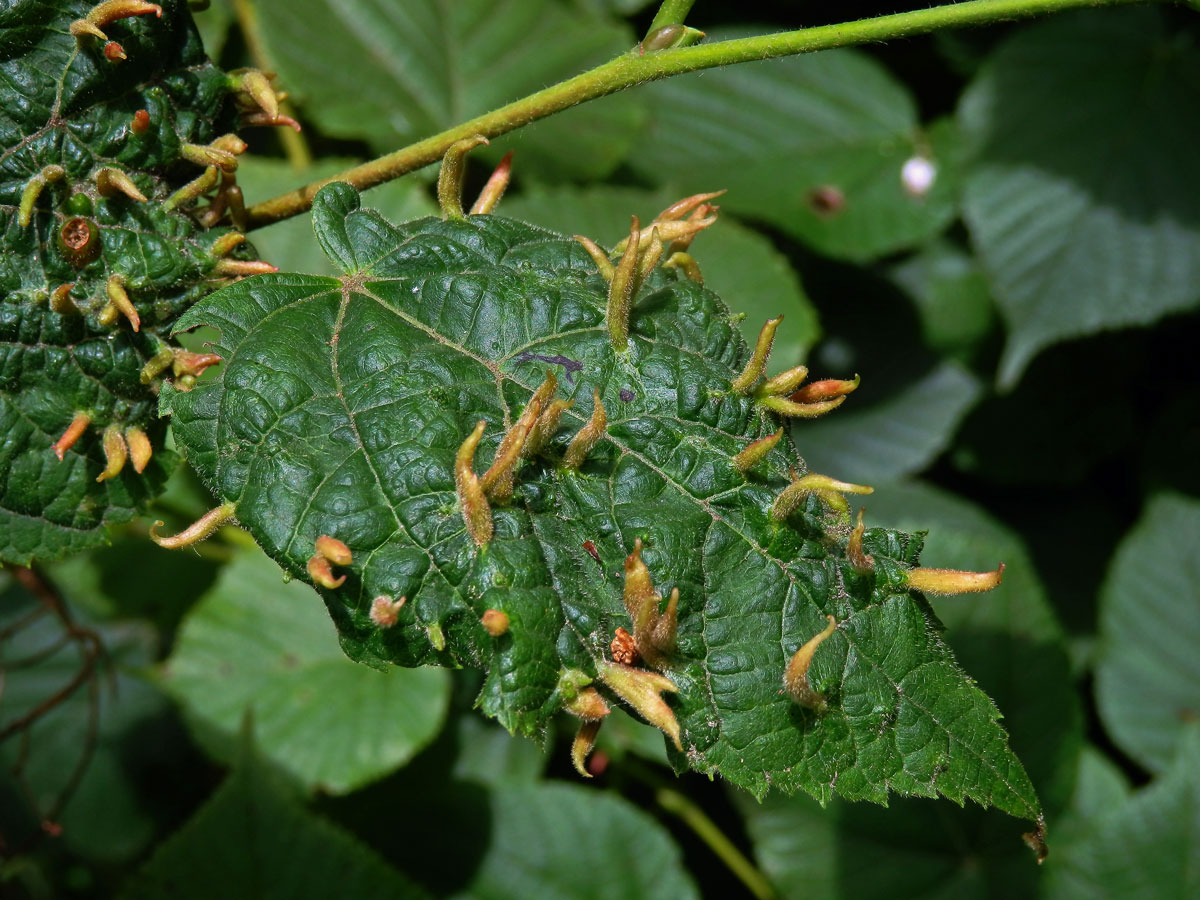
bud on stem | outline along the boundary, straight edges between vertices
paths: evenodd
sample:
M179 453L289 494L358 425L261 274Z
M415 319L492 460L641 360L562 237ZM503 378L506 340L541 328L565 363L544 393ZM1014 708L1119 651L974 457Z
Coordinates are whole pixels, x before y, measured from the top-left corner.
M764 459L779 442L783 434L782 426L773 434L757 440L748 445L733 458L732 463L735 469L744 474Z
M585 236L576 234L572 238L581 244L595 263L602 277L609 282L613 280L615 269L606 253L593 241Z
M485 136L477 134L453 143L447 150L443 158L437 184L437 197L444 219L460 220L466 218L462 206L462 190L465 168L465 158L468 152L479 145L490 143Z
M65 175L65 170L61 165L46 165L42 170L28 181L24 188L19 202L18 213L18 225L23 228L29 226L32 221L33 209L44 188L48 185L62 180Z
M65 431L52 447L55 454L60 461L64 458L65 452L71 448L85 432L91 421L91 416L84 412L77 412Z
M990 591L1001 584L1005 566L1002 562L995 571L985 572L974 572L944 569L924 568L913 569L908 572L907 581L909 587L928 593L939 594L954 594Z
M139 427L129 427L125 433L125 439L129 449L130 458L135 472L140 475L145 469L152 457L153 447L149 438Z
M502 198L508 186L511 176L512 151L508 151L504 156L485 184L470 211L471 215L492 213Z
M856 524L848 541L846 553L852 567L860 574L868 574L874 571L875 564L872 556L866 553L863 543L865 532L864 516L865 512L865 507L859 510Z
M848 503L842 495L846 493L864 495L873 493L873 487L844 482L822 475L811 473L794 481L781 493L772 506L771 517L778 522L783 522L798 508L808 494L815 493L828 505L836 511L844 514L848 512Z
M674 713L660 694L664 691L675 692L679 689L670 679L660 674L620 664L601 661L597 663L597 672L602 681L615 693L631 706L648 722L661 730L670 738L677 749L682 750L679 725Z
M138 188L128 175L112 167L103 167L95 173L95 182L100 195L111 198L119 193L141 203L149 202L147 198Z
M796 403L789 399L779 396L768 396L760 399L760 403L765 407L783 416L799 418L814 418L829 412L841 405L846 400L843 395L833 400L813 403Z
M128 458L128 448L118 426L110 424L103 433L102 440L102 447L106 461L106 467L96 479L97 482L102 482L115 477L121 472Z

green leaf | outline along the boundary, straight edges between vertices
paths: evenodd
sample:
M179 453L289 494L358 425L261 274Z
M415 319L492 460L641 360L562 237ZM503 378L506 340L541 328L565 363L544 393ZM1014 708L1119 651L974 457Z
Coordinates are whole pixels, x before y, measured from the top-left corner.
M917 483L888 485L868 499L868 519L900 528L932 528L924 554L931 565L970 569L993 567L999 559L1008 563L1003 585L988 595L933 598L934 607L947 626L946 637L960 659L1002 706L1022 712L1010 721L1013 746L1028 765L1032 779L1051 805L1066 801L1072 789L1083 727L1079 702L1071 683L1061 634L1029 556L1018 537L966 501ZM762 804L740 801L757 860L784 897L805 900L916 898L1036 897L1038 867L1012 823L943 802L892 801L887 810L835 801L824 809L809 799L771 796ZM1051 822L1049 868L1058 860L1057 827Z
M952 355L966 355L986 337L994 321L993 304L986 276L975 258L948 241L938 239L891 269L891 278L906 291L913 300L920 318L922 335L927 346L941 354Z
M57 558L106 543L109 526L129 521L160 489L176 458L160 451L140 475L129 465L109 480L96 481L105 467L101 435L108 426L141 428L159 449L166 429L156 419L155 386L141 383L143 365L161 349L178 313L212 286L206 281L215 262L209 246L227 227L205 232L184 209L166 210L165 200L201 171L180 157L183 144L205 144L235 127L228 76L206 59L184 0L165 0L162 15L121 18L106 26L129 58L117 65L104 58L102 42L72 37L70 23L86 14L90 5L62 0L5 4L0 14L0 159L0 231L4 236L0 262L0 445L0 560L20 564ZM106 320L107 284L119 276L141 321L137 332L125 318ZM147 200L139 203L118 192L107 198L98 191L97 174L106 167L127 176ZM79 412L90 416L89 426L60 461L52 448ZM50 166L60 167L35 200L28 224L22 225L18 208L27 189ZM72 235L92 235L82 257L65 251L60 232L70 222ZM52 308L52 293L66 284L76 313ZM149 125L140 136L130 126L139 109L149 113Z
M411 0L401 5L376 3L371 0L301 0L288 4L266 3L260 8L264 39L285 83L302 101L304 116L332 135L367 139L382 152L391 151L562 80L629 50L637 42L629 28L557 0L459 0L451 5L435 0ZM592 102L494 142L492 156L514 148L527 175L545 178L600 178L612 171L625 156L643 120L641 99L628 94Z
M500 727L473 714L462 714L453 721L458 750L452 769L445 777L458 780L471 781L492 786L514 783L522 784L534 782L545 770L547 761L546 747L530 740L514 738Z
M427 895L342 829L306 811L286 790L273 772L243 749L238 767L202 808L178 833L165 842L122 892L122 900L207 900L214 897L251 897L261 900L320 900L340 896L376 900L419 900Z
M335 274L338 270L326 257L315 238L311 223L304 217L293 217L253 232L252 239L261 258L275 265L282 271L302 271L314 274ZM358 160L326 157L309 167L299 169L282 160L251 157L240 162L237 175L248 204L263 201L302 185L335 175L357 164ZM437 209L427 187L415 175L382 184L367 194L371 202L392 220L402 221L434 213Z
M1183 729L1173 761L1162 776L1120 804L1110 786L1106 791L1110 802L1097 809L1086 837L1073 844L1050 871L1045 897L1049 900L1123 900L1135 897L1145 900L1169 900L1200 895L1200 729L1194 723Z
M439 733L450 693L446 673L431 669L376 671L346 659L315 594L302 583L283 584L277 566L256 553L239 555L223 572L219 582L186 617L165 673L165 686L183 705L201 743L219 758L231 758L234 737L247 711L253 710L262 752L309 787L335 793L350 792L401 765Z
M665 667L678 690L670 699L684 748L672 763L723 776L760 794L769 787L883 801L889 792L977 800L1032 819L1040 814L1035 794L996 720L1000 712L957 666L922 598L904 586L920 542L900 533L872 529L865 542L876 568L859 574L846 559L846 529L828 520L815 497L786 523L775 523L768 510L801 461L786 440L748 478L737 472L730 457L778 428L776 416L727 387L749 355L719 297L672 270L652 270L633 318L630 351L615 353L604 325L607 286L582 246L566 237L492 215L390 226L378 214L359 210L353 189L336 183L318 194L313 216L322 244L352 272L338 279L286 274L246 279L192 310L180 327L215 326L224 369L189 393L163 392L178 440L222 501L236 503L238 521L292 574L303 578L318 536L333 535L353 551L344 586L322 592L348 652L363 661L474 666L487 673L478 704L508 728L535 733L565 702L559 678L598 675L616 628L631 626L614 576L640 537L655 585L680 588L678 645ZM481 549L466 531L455 488L455 455L478 421L488 422L478 460L492 458L506 422L544 379L548 366L557 372L559 395L573 400L547 450L520 471L513 502L490 509L495 535ZM780 687L790 655L822 629L828 614L841 625L815 656L808 679L832 701L824 716L796 705ZM590 417L594 388L609 412L607 430L578 473L556 463L565 443ZM408 598L394 627L376 627L369 610L377 597ZM492 637L479 620L492 607L508 615L508 631Z
M1084 745L1079 757L1076 782L1070 804L1052 825L1055 863L1051 871L1058 873L1058 859L1071 858L1074 854L1074 844L1087 840L1097 821L1128 802L1132 789L1128 779L1113 760L1091 745Z
M922 471L947 447L958 424L981 395L979 381L967 370L954 362L942 362L914 383L895 387L873 383L868 372L846 408L830 418L797 425L797 438L803 442L805 461L812 471L855 482L887 481ZM884 395L873 403L875 393Z
M697 235L689 252L699 261L706 286L727 299L733 312L746 315L740 324L741 335L749 342L754 342L765 320L783 314L785 319L776 332L772 358L783 368L803 361L821 333L816 311L804 291L797 272L765 236L726 217L720 218L719 236ZM646 223L676 198L664 190L650 192L624 188L601 187L583 190L535 188L503 201L502 208L504 215L556 231L585 234L607 248L628 234L631 214L636 214Z
M958 176L958 140L947 122L927 131L921 130L913 97L884 67L866 55L851 50L834 50L681 76L642 89L651 107L651 123L629 160L638 174L683 194L728 188L720 204L733 212L772 223L825 254L855 260L865 260L916 245L943 230L954 217ZM930 191L917 198L907 193L900 177L903 164L915 155L932 159L938 171ZM843 202L823 204L817 194L835 188ZM739 37L741 33L722 32L719 37Z
M454 896L460 900L505 900L516 896L551 900L633 900L637 898L699 898L698 891L684 870L678 849L660 824L619 796L559 782L496 789L488 796L492 839L469 886Z
M1171 35L1158 9L1131 9L1059 18L1026 28L1001 45L962 99L959 119L978 152L963 196L965 217L1010 332L999 374L1001 384L1012 385L1035 353L1055 342L1103 330L1150 323L1169 313L1194 307L1200 294L1200 217L1192 200L1200 191L1200 172L1187 149L1200 142L1200 55L1183 34Z
M1174 757L1186 720L1200 709L1200 664L1195 649L1200 639L1200 609L1196 602L1196 586L1200 581L1200 563L1196 555L1195 538L1200 532L1200 501L1175 495L1160 495L1151 500L1138 523L1121 544L1104 585L1100 601L1100 639L1096 663L1096 691L1100 714L1116 745L1153 772L1163 772Z
M907 531L927 532L923 556L928 565L981 572L1006 563L1003 584L988 594L935 597L931 602L947 629L947 641L965 666L1002 708L1021 712L1009 721L1013 746L1026 766L1036 787L1051 810L1067 799L1074 779L1074 766L1082 737L1082 709L1072 681L1064 635L1032 557L1020 536L966 500L916 481L878 486L875 494L865 499L868 521Z

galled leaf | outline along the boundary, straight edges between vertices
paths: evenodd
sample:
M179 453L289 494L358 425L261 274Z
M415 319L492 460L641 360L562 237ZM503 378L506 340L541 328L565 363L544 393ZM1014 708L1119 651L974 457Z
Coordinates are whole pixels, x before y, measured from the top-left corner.
M761 795L769 786L883 802L889 792L976 800L1034 820L1041 814L1035 793L999 727L996 707L955 664L928 604L906 585L921 541L898 532L872 528L848 555L848 523L810 497L781 522L771 515L773 502L804 465L786 437L744 474L731 461L752 441L776 434L780 424L757 397L730 389L749 354L719 297L672 269L654 268L636 298L626 352L615 350L605 320L607 285L584 247L564 236L496 216L417 220L398 227L359 205L353 189L337 183L319 193L312 213L321 244L346 274L340 277L262 276L229 287L189 312L179 327L215 326L226 368L188 394L165 389L162 402L190 459L264 549L292 574L318 579L348 654L365 662L472 666L487 672L479 704L509 729L534 733L590 680L610 700L623 696L680 740L673 764L716 773ZM459 448L485 422L473 470L480 473L550 370L558 398L572 400L546 445L517 471L511 500L486 507L467 489L466 517L455 484L470 486ZM679 590L676 646L663 645L659 672L615 668L609 656L616 628L636 629L623 602L622 566L636 577L637 542L655 592ZM825 627L829 615L838 627L816 651L806 675L825 712L799 707L782 688L791 655ZM607 425L577 471L561 464L566 447L593 417L595 395L607 411ZM485 629L481 619L489 608L505 613L505 629ZM656 624L672 616L646 606Z
M225 140L222 165L233 168L244 143L229 132L238 124L233 81L206 58L184 1L170 0L129 9L77 0L18 0L0 8L0 231L5 235L0 261L0 504L0 560L19 563L59 557L105 543L108 525L129 520L160 488L175 456L157 452L166 429L156 416L155 384L171 374L167 336L178 313L213 286L225 254L248 255L224 225L209 231L182 208L204 192L176 193L209 170L215 188L219 171L207 156L212 141ZM165 363L150 374L145 364L166 351ZM214 239L228 235L222 251L214 250Z

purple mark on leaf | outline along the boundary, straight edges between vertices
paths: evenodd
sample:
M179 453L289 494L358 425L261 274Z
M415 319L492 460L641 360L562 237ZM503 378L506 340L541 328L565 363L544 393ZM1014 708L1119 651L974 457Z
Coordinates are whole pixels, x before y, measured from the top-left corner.
M623 388L619 392L620 399L624 402L629 402L631 401L636 397L632 391Z
M525 352L515 358L514 363L519 364L533 360L564 367L566 379L569 384L574 384L574 374L584 369L582 363L562 355L549 356Z

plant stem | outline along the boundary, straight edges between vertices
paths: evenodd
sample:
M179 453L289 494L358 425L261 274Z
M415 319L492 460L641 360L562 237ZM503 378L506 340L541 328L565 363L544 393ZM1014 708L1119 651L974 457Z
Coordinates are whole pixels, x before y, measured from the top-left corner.
M651 23L647 31L648 34L661 27L674 24L683 24L695 0L665 0L662 4Z
M274 69L261 36L261 31L257 11L254 7L252 0L233 0L235 14L249 53L256 67L264 72ZM303 134L289 128L276 129L286 157L293 167L297 169L307 168L312 162L312 156ZM286 101L280 104L280 111L285 115L290 115L292 111Z
M598 67L382 157L252 206L248 211L249 230L306 212L319 188L332 181L344 181L361 190L378 185L438 161L454 142L478 133L492 138L589 100L615 93L631 86L697 70L924 34L947 28L982 25L1072 9L1129 4L1146 0L967 0L952 4L852 22L640 54L635 50ZM667 0L662 9L680 10L688 4L679 0Z
M757 900L777 900L778 896L772 886L765 877L728 838L700 807L683 794L670 788L659 788L656 792L656 802L666 811L676 816L696 834L747 888Z

